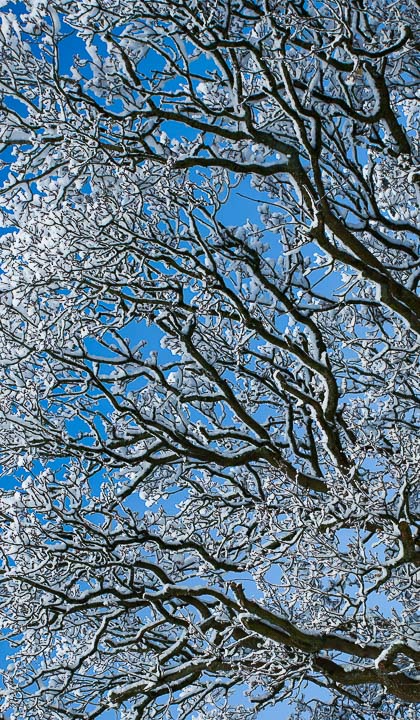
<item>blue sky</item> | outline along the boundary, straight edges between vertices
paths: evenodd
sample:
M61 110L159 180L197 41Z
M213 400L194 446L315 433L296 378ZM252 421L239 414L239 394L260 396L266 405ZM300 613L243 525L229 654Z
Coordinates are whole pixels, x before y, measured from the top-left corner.
M259 192L257 196L250 183L249 179L245 179L232 193L230 200L224 207L220 214L220 219L227 225L244 225L247 220L259 224L260 216L258 208L261 203L265 201L269 202L269 198ZM75 53L83 54L83 46L72 31L61 45L61 68L63 72L69 71ZM143 322L140 331L144 333L144 338L150 351L158 350L161 358L165 355L160 347L161 332L154 328L147 328ZM282 703L273 708L269 708L260 714L260 720L281 720L288 717L289 711L287 703ZM6 476L1 479L2 487L8 489L19 483L24 474L24 469L14 477ZM269 245L268 255L275 256L278 251L278 241L275 235L267 232L267 241ZM167 123L165 128L169 134L193 132L172 123ZM337 285L337 276L331 275L324 283L324 289L330 290ZM144 64L144 72L150 71L154 69L153 63L156 59L153 54L150 54ZM326 693L312 686L307 692L307 696L320 697ZM109 711L102 716L104 720L115 720L119 715L113 711ZM0 650L0 664L7 665L7 649ZM133 325L130 332L138 334L140 328ZM313 247L303 248L302 253L312 252ZM343 531L342 542L347 543L346 532ZM16 109L22 110L18 103L14 101ZM236 697L239 703L242 699L237 693ZM139 500L137 509L142 510ZM5 233L6 229L1 229L0 234ZM0 179L6 175L4 170ZM7 5L2 11L7 12ZM98 50L103 50L99 43ZM21 4L22 11L24 6Z

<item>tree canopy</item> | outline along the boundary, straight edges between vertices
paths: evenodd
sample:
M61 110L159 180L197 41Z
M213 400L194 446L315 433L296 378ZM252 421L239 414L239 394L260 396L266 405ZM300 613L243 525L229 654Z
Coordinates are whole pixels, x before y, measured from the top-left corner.
M416 0L30 0L1 3L0 60L0 134L2 229L0 242L0 456L5 480L0 495L0 623L11 649L1 698L7 718L35 720L114 718L121 720L251 720L284 700L294 720L414 719L420 692L416 596L419 444L418 439L418 173L416 169L419 11Z

